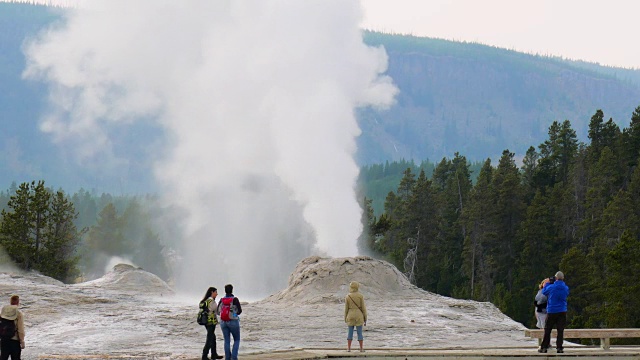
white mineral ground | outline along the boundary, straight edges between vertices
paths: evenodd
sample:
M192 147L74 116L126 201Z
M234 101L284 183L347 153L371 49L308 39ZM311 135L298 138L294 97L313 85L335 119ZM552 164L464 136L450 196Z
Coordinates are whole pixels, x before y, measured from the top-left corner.
M424 291L414 286L393 266L386 262L365 257L327 259L311 256L301 261L291 275L287 288L262 300L244 304L241 319L241 354L297 348L344 348L346 341L346 328L343 317L344 299L351 281L360 281L369 314L365 334L365 346L371 348L452 348L536 346L536 341L523 338L524 326L506 316L490 303L453 299ZM197 358L201 353L206 331L195 322L199 297L186 297L175 294L167 284L156 276L141 269L121 264L100 279L78 284L67 285L42 275L11 272L0 273L0 294L4 300L14 293L21 294L21 305L27 329L26 348L23 352L23 359L33 359L47 355L94 355ZM218 351L222 353L222 334L217 328ZM242 284L235 284L237 296L243 301Z

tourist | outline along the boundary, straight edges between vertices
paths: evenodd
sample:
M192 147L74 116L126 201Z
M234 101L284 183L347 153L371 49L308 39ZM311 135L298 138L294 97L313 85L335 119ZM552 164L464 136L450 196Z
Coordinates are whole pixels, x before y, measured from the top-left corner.
M546 321L547 313L547 297L542 292L543 287L549 282L549 278L545 278L539 285L539 289L534 299L535 313L536 321L537 319L536 327L540 329L544 329Z
M547 298L547 315L543 340L538 352L545 353L550 346L550 338L553 327L557 328L556 348L558 353L563 353L563 334L566 323L567 299L569 292L569 288L564 282L564 274L559 270L554 277L550 278L548 283L543 287L542 292Z
M242 312L241 304L238 299L233 294L233 287L230 283L225 286L225 296L218 302L218 312L220 315L220 323L224 338L225 360L237 360L240 342L240 329L239 316ZM230 338L233 337L234 341L232 351L230 344Z
M25 343L24 339L25 335L24 320L22 312L18 309L19 305L19 295L14 295L10 297L10 305L5 305L0 312L0 321L2 321L4 326L4 322L9 321L14 322L12 329L15 329L15 334L10 338L0 340L0 360L7 360L10 356L12 360L20 360L21 350L25 348Z
M211 359L221 359L224 357L217 354L216 345L215 329L218 322L217 315L217 307L215 301L218 294L216 287L209 287L204 297L200 303L201 308L205 306L208 310L208 316L207 323L205 326L207 333L206 341L203 349L202 360L208 360L208 353L211 352Z
M351 347L353 336L354 327L356 327L360 351L360 352L364 352L363 345L363 325L366 325L367 317L367 313L363 295L359 291L359 283L354 281L350 283L350 293L346 296L345 301L344 319L348 326L347 347L347 351L351 352Z

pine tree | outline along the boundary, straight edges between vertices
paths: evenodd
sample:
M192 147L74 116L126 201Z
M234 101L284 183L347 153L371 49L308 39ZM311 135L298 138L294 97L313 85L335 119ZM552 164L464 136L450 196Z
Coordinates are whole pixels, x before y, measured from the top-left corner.
M44 274L63 281L69 280L77 274L75 249L82 233L78 231L73 223L77 216L74 208L61 190L54 195L44 185L44 181L35 182L23 183L15 189L15 195L11 196L8 205L8 210L2 210L2 223L0 227L0 241L11 259L15 262L17 266L26 270L38 270Z
M496 282L505 284L507 290L511 291L514 273L513 265L521 249L516 236L519 226L524 214L523 192L519 172L514 160L514 154L505 149L493 177L492 186L495 210L494 224L496 235L495 239L487 244L485 250L492 259L491 266L495 268Z
M608 270L604 282L606 287L605 296L604 320L606 327L617 328L635 328L640 327L640 283L637 281L640 276L640 242L637 236L633 236L629 231L625 231L621 236L619 242L611 250L607 255L605 260Z
M491 164L491 160L487 158L480 172L475 187L471 190L469 204L465 207L462 220L466 225L466 235L464 244L462 269L468 281L468 292L464 289L458 289L458 295L467 294L470 298L489 301L494 288L493 276L494 275L487 259L486 246L496 235L494 216L495 209L492 194L492 184L494 170Z

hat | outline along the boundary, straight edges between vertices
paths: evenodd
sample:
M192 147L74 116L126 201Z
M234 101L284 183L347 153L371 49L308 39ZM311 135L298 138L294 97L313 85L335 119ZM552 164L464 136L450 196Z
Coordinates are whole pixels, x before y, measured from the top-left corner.
M352 281L350 284L350 289L353 291L358 291L359 287L359 283L355 281Z
M559 271L555 274L556 279L563 280L564 280L564 276L563 272Z
M8 320L14 320L17 318L18 314L18 306L16 305L5 305L2 309L0 313L0 317L1 317Z

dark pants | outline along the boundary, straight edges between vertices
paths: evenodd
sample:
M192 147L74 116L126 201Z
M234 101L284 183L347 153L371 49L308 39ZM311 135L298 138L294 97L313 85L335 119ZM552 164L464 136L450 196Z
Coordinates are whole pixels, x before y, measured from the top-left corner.
M207 335L205 345L203 349L202 359L206 359L210 350L212 359L217 356L216 343L215 329L216 325L211 323L211 325L207 324L205 327L207 331Z
M21 352L20 342L17 340L0 340L0 360L7 360L11 356L11 360L20 360Z
M566 325L566 312L559 313L548 313L547 316L545 327L544 337L540 348L550 348L550 343L551 333L554 326L557 328L557 336L556 345L557 349L563 349L563 335L564 329Z

